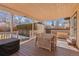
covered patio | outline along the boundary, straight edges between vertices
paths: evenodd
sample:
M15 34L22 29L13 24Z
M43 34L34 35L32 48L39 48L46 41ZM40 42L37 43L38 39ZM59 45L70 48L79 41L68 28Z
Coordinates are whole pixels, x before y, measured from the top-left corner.
M79 49L78 51L79 45L79 29L78 24L79 26L79 19L78 21L79 17L78 18L79 14L79 4L75 3L77 4L63 4L65 3L58 4L60 3L52 4L53 3L47 4L48 3L44 4L40 4L42 3L36 4L11 4L7 3L9 4L0 4L0 8L1 10L5 10L9 12L10 12L11 16L10 20L11 19L9 26L10 24L10 33L12 38L12 33L14 33L13 26L14 26L13 21L14 18L13 18L15 14L20 16L27 17L33 20L32 25L31 32L30 30L29 36L29 40L22 41L22 42L20 41L20 49L15 53L10 56L79 56ZM40 39L40 35L39 37L38 33L43 33L45 31L44 27L46 27L42 24L40 24L44 21L53 20L61 19L59 18L62 18L70 21L69 26L69 28L59 28L55 27L55 28L50 30L50 34L54 34L54 32L62 32L60 31L67 33L68 31L68 35L66 39L70 40L71 42L69 43L72 43L74 39L75 43L75 46L77 47L75 47L68 45L67 41L66 43L67 40L64 41L64 39L62 42L61 38L59 41L57 35L54 35L57 37L57 41L56 48L55 50L51 51L41 48L40 48L35 45L36 44L37 34ZM17 30L16 33L17 38L21 39L21 37L19 37L18 32ZM35 25L33 24L36 24L38 29L35 30L34 27ZM47 38L49 39L49 35ZM42 36L44 40L44 38L42 35L41 38ZM54 43L56 43L55 40ZM19 20L21 20L20 18ZM65 35L64 37L66 37Z

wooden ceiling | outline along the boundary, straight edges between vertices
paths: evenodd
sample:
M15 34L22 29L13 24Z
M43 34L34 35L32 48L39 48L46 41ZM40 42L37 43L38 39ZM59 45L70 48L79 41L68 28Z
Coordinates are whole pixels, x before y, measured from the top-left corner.
M23 4L25 3L21 4L22 3L13 4L7 3L9 4L0 4L0 9L4 9L9 11L15 14L16 14L29 17L34 19L37 20L54 20L59 18L63 18L70 17L76 8L77 9L79 6L79 4L66 4L62 3L64 4L60 3L61 4L57 3L48 3L50 4L46 3L37 3L39 4L33 3L27 3Z

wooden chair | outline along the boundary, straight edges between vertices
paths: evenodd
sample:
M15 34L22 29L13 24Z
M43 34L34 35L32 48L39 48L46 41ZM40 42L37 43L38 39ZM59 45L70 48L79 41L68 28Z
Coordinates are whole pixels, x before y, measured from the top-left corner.
M51 34L43 33L39 33L41 34L37 34L36 39L36 43L35 41L36 46L41 48L48 49L49 51L53 51L51 50L56 48L56 39L55 35L50 33Z
M53 45L51 46L55 49L53 50L56 50L57 38L57 32L52 30L51 33L52 35L53 33L53 38L52 43Z

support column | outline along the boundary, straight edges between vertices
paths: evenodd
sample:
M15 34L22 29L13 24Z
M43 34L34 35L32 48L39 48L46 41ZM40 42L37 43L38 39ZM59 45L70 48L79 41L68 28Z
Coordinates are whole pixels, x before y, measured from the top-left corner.
M77 12L77 40L76 43L78 49L79 47L79 9Z
M12 38L13 28L13 14L12 14L10 22L10 30L11 36Z
M34 22L33 20L32 27L32 38L34 35Z

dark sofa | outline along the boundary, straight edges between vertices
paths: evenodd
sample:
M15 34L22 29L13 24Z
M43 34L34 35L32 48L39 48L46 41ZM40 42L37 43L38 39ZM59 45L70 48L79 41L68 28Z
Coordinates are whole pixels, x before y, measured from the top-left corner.
M15 38L10 38L8 39L4 39L0 40L0 56L8 56L18 51L20 47L20 40Z

